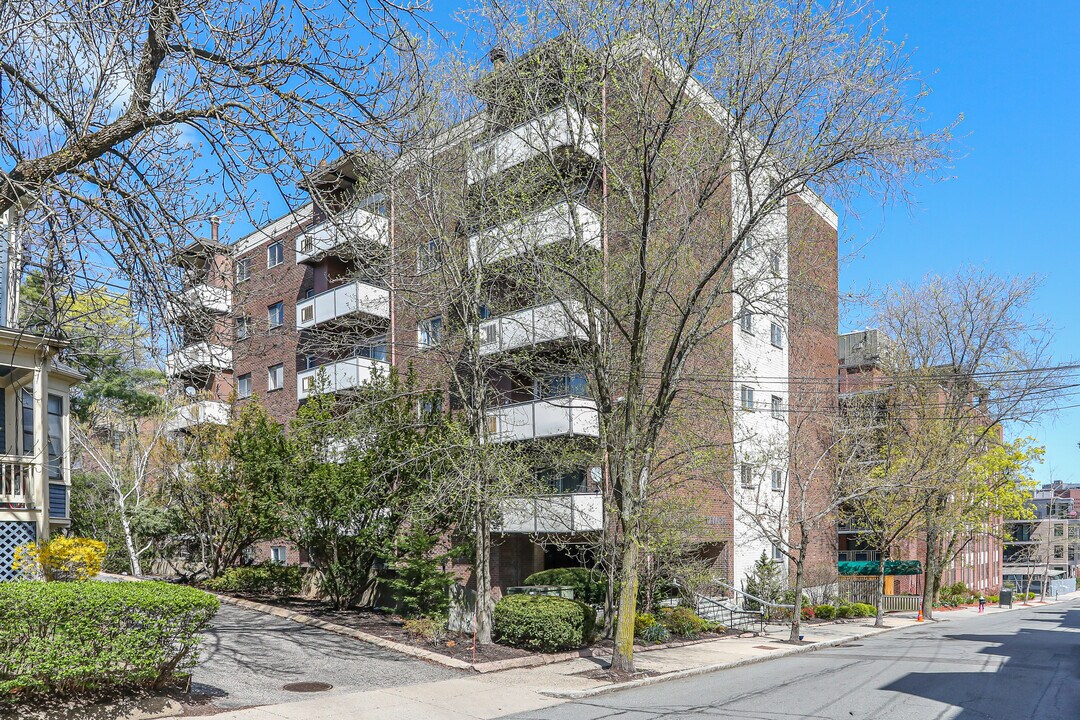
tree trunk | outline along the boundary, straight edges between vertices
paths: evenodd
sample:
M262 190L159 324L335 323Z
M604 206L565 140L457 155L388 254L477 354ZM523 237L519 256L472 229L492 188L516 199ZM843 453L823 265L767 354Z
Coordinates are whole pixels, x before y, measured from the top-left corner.
M119 516L121 523L125 544L129 557L131 570L133 577L141 577L143 573L136 548L135 549L131 525L122 499L119 505Z
M476 549L475 564L476 586L475 639L478 644L492 644L493 606L491 593L490 558L490 536L488 522L487 504L481 500L476 519Z
M938 530L931 521L928 525L926 533L926 548L925 561L926 559L924 590L921 604L924 620L933 620L933 608L938 590L938 566L939 562L938 553Z
M805 563L806 543L801 541L798 557L795 563L795 576L794 597L793 601L794 607L789 637L789 642L794 643L799 642L801 630L801 615L802 607L801 603L802 597L805 571L804 568Z
M875 620L875 627L884 627L883 614L883 602L885 579L885 569L886 555L882 553L879 560L879 568L876 597Z
M631 673L635 672L633 649L638 585L638 549L636 537L626 537L619 572L620 585L617 622L611 669L616 672Z

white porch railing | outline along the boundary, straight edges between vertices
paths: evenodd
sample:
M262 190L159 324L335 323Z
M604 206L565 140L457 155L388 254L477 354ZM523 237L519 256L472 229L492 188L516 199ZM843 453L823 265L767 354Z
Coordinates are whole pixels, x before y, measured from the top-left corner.
M201 367L205 367L216 370L232 368L232 352L230 348L203 341L189 345L169 354L166 358L166 371L169 376L174 376L186 373Z
M534 251L539 248L560 242L579 243L599 250L601 243L601 224L599 216L586 206L575 203L562 202L537 212L530 216L487 229L469 238L470 265L474 265L482 259L488 263Z
M470 156L467 171L467 179L470 184L486 179L509 168L559 148L570 147L595 160L599 159L598 131L591 121L571 106L561 106L476 146Z
M364 283L356 281L323 292L298 303L296 310L296 322L298 328L307 328L356 313L363 313L389 319L390 296L389 290Z
M198 284L184 290L175 303L171 304L174 312L179 315L196 310L220 313L228 313L231 309L231 292L227 288L211 286L206 284Z
M574 338L583 340L588 338L586 311L579 301L551 303L488 319L480 324L480 353L483 355L536 345L541 343Z
M33 463L27 457L8 455L0 455L0 504L11 507L22 508L29 507L30 501L30 488L33 470Z
M567 396L503 406L489 411L487 417L489 438L494 442L505 442L573 435L597 437L599 433L599 420L595 401L585 397Z
M208 400L204 400L191 403L180 408L166 421L166 430L171 432L181 430L199 424L209 424L224 425L228 424L230 417L230 405L224 402Z
M316 261L326 254L350 243L387 245L389 237L389 222L386 218L359 208L342 211L337 217L329 219L303 232L297 240L296 259L297 264L310 261Z
M383 361L366 358L350 358L299 372L297 376L298 399L305 399L316 392L316 385L320 370L326 373L326 392L334 392L357 387L370 381L377 369L384 375L389 373L390 365Z
M599 493L560 493L532 498L510 498L502 503L502 523L499 531L506 533L573 533L603 530L603 513L602 498Z

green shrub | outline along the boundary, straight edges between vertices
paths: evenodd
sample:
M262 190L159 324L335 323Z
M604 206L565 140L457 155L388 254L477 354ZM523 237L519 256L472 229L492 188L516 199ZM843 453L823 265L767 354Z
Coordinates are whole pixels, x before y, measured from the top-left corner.
M835 615L836 619L845 619L855 617L855 609L853 605L849 604L842 604L835 607Z
M670 632L663 625L654 622L654 624L644 629L639 636L642 641L649 644L656 644L665 642L670 639Z
M990 603L995 604L999 602L999 595L995 594L987 596L987 602Z
M456 577L443 569L449 555L435 553L439 537L420 531L408 534L396 544L398 558L390 558L394 565L394 575L386 581L402 613L412 617L443 616L447 614L450 606L450 589Z
M446 641L447 637L447 622L444 618L418 617L405 620L403 629L412 638L437 646Z
M591 640L595 623L595 610L582 602L554 596L535 596L520 594L503 597L496 605L494 612L494 631L496 638L512 646L548 652L580 647Z
M853 617L876 617L876 608L874 605L863 603L855 603L852 605L853 611Z
M814 614L817 619L830 620L835 618L837 614L837 608L831 605L823 604L814 607Z
M575 568L560 568L541 571L528 576L522 584L530 586L569 586L574 588L574 599L593 605L601 605L605 602L607 586L606 578L600 573L581 567Z
M708 623L697 615L692 609L682 606L671 608L661 608L658 620L670 633L677 636L690 638L698 636L707 629Z
M202 632L220 607L217 598L194 588L158 582L108 582L88 581L78 583L0 582L0 696L16 701L40 693L65 694L119 687L161 686L196 664Z
M230 568L217 577L203 582L205 588L214 592L230 592L277 596L285 596L297 594L301 591L304 573L301 567L264 563L258 565Z
M646 613L644 614L638 614L635 619L635 635L640 637L645 630L658 624L658 623L654 615Z

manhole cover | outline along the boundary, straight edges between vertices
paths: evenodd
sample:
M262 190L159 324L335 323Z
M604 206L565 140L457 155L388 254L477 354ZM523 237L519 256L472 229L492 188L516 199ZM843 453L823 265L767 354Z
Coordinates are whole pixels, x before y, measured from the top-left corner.
M324 682L308 681L285 684L282 689L287 691L304 693L311 692L320 692L332 689L332 685Z

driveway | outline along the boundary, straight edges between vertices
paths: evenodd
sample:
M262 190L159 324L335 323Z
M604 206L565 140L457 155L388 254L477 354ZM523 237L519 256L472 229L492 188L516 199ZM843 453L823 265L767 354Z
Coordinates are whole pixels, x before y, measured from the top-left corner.
M606 695L514 716L522 720L638 720L719 719L790 720L807 717L816 720L963 720L1080 719L1080 602L1074 600L1058 604L980 616L969 613L939 613L940 621L870 637L838 647L696 677Z
M285 691L282 685L307 681L329 683L334 688L317 694L322 696L415 684L462 677L461 672L392 653L368 644L294 622L222 603L221 609L207 632L201 661L193 676L193 692L209 695L215 706L232 708L311 699L313 694Z

